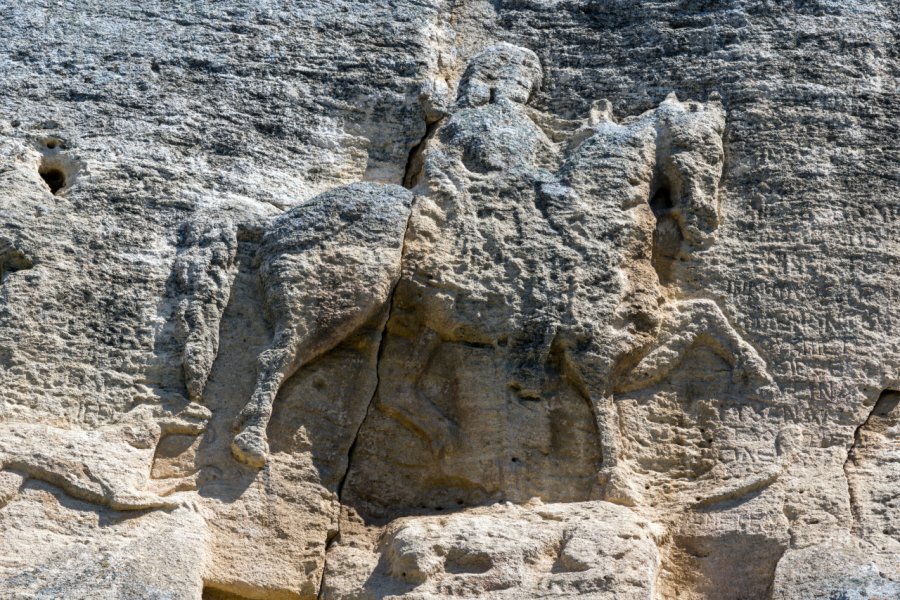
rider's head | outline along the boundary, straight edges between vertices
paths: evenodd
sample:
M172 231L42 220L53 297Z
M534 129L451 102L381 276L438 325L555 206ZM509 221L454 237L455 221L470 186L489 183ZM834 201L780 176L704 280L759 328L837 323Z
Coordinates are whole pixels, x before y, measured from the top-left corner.
M534 91L540 87L542 79L542 71L539 60L532 51L507 43L501 43L487 48L472 58L461 80L458 95L458 103L462 106L478 106L504 99L520 104L526 104Z

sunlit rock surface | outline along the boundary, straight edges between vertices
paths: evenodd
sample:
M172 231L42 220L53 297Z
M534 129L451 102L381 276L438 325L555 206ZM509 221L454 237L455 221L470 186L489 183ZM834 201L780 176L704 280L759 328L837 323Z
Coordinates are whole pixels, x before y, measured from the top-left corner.
M21 599L587 598L669 600L900 598L900 300L897 9L886 1L663 3L556 1L91 2L10 2L0 10L0 456L0 598Z

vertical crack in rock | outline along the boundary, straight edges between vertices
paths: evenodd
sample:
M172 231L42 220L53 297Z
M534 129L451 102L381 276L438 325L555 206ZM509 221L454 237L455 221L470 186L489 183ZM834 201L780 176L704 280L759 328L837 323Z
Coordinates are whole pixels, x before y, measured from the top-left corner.
M889 400L891 390L886 390L881 393L864 420L854 431L853 441L848 449L847 456L843 464L843 471L846 479L852 520L850 530L852 535L860 535L862 527L862 517L860 513L859 499L854 488L848 469L850 462L857 462L856 453L862 442L862 431L866 429L876 412L886 404Z
M444 119L441 118L434 121L426 123L426 130L419 142L410 149L402 183L402 185L408 189L413 189L417 184L424 166L424 152L428 142L433 136Z
M341 513L339 508L338 521L338 532L335 533L326 537L325 547L323 557L323 567L318 586L316 597L320 600L323 596L324 586L327 569L327 560L328 552L334 541L339 535Z
M375 372L376 380L373 392L369 400L365 415L358 427L348 451L348 457L346 469L337 486L338 501L342 500L343 489L352 466L352 457L361 431L371 411L372 406L379 390L380 382L379 370L384 350L388 327L394 308L394 297L403 272L402 267L406 249L405 241L409 231L411 216L415 206L415 198L411 205L404 235L404 242L400 258L400 275L392 287L388 299L388 309L382 332L376 357Z
M852 534L857 534L860 526L860 519L858 501L850 476L848 469L848 465L852 459L856 449L861 440L861 431L869 421L876 407L871 410L866 419L854 430L854 437L843 464L843 470L847 484L849 503L852 519L850 530Z
M334 542L340 538L343 503L343 490L352 467L352 460L361 431L369 417L380 387L380 367L383 356L388 329L388 325L392 316L394 307L394 297L403 272L402 266L406 250L406 239L408 235L412 214L415 207L415 196L410 209L403 238L404 241L400 257L400 275L392 287L388 299L388 307L379 342L379 346L376 354L375 373L375 385L363 418L360 422L347 453L347 462L345 471L339 481L336 492L339 503L339 509L336 532L326 536L323 567L317 594L317 599L322 597L327 570L327 559L328 553ZM423 144L431 133L427 133L423 140L416 148ZM410 171L407 172L403 182L407 180Z
M848 471L848 466L852 459L855 461L856 448L860 445L862 436L862 431L869 423L872 417L875 413L880 403L880 398L875 403L863 422L854 430L853 441L848 450L847 455L843 464L843 470L847 483L850 508L853 519L851 525L851 534L858 534L861 524L861 517L859 513L858 499Z
M358 427L348 452L346 469L339 482L337 488L338 500L342 502L344 486L351 469L352 458L362 428L369 417L371 409L380 387L380 378L379 371L389 324L394 308L394 297L403 273L403 263L406 251L406 241L409 231L412 214L415 208L415 195L410 206L403 238L403 245L401 249L399 275L392 287L388 299L388 308L382 331L376 356L375 373L375 385L372 395L369 400L365 414ZM410 151L403 178L403 186L409 189L415 186L416 180L423 166L421 157L427 143L433 136L443 119L438 119L431 123L426 123L426 131L421 139Z

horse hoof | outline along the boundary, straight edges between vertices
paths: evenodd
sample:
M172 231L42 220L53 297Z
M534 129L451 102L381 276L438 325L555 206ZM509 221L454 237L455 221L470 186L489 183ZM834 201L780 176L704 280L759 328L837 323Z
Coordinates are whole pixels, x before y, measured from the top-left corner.
M237 434L233 440L231 446L232 452L236 459L254 468L261 468L265 465L268 455L268 446L265 435L262 431L255 427L246 429Z

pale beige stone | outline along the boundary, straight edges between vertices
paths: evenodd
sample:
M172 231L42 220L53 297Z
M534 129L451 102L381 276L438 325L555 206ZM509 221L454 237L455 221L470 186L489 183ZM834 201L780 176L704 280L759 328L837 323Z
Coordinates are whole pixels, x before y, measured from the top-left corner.
M0 599L282 600L377 598L643 598L650 600L855 600L900 597L898 515L898 230L896 9L879 0L697 3L489 0L148 3L86 0L75 3L8 2L0 12L0 442Z

